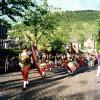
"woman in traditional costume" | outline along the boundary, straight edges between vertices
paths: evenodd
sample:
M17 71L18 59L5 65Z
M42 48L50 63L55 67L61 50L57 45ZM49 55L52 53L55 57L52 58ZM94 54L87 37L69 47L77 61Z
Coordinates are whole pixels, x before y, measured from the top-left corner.
M23 90L26 90L27 85L29 84L28 79L28 75L30 68L30 64L31 60L30 53L26 50L28 49L24 49L21 54L20 57L20 61L19 65L20 65L23 78Z

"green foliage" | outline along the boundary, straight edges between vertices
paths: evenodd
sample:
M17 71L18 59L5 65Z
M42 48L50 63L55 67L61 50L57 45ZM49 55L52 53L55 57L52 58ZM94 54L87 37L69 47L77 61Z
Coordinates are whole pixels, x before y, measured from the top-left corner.
M32 9L32 6L34 8L36 6L34 2L32 1L34 0L0 0L0 13L1 19L0 20L1 24L5 25L5 21L7 24L11 24L9 21L10 18L12 21L17 21L16 17L21 17L19 18L24 17L26 11ZM7 17L4 17L5 16Z
M73 37L77 37L76 38L78 41L79 42L83 44L84 41L88 38L89 38L89 37L91 33L94 34L96 30L96 26L95 19L96 21L99 17L100 19L100 11L96 11L89 10L85 11L72 11L60 12L61 17L60 15L59 17L61 18L60 25L58 26L61 26L59 31L58 34L64 41L69 42L67 41L72 41ZM61 36L60 34L61 34L63 35Z
M58 18L57 20L57 13L52 13L47 10L49 9L45 9L41 7L39 7L37 12L37 9L36 11L32 13L30 11L30 15L29 13L28 16L24 22L24 24L30 27L30 32L33 33L34 37L34 41L37 46L37 42L38 43L40 39L43 35L50 36L51 32L52 34L53 32L56 28L57 24L59 20ZM41 11L42 9L42 13ZM43 13L44 12L46 13Z
M97 29L100 30L100 18L96 20L97 25ZM99 32L98 31L98 33L99 33Z
M56 28L57 24L59 20L58 15L60 14L58 13L53 13L49 12L47 5L45 0L44 1L43 6L40 5L35 7L34 11L30 11L26 12L25 18L23 23L25 24L21 24L15 25L12 29L12 30L9 35L10 35L11 38L19 38L21 42L22 40L25 46L26 44L27 46L30 45L28 46L32 45L33 42L37 45L42 37L46 37L47 38L52 37L49 35L53 33L53 32Z
M18 39L20 42L21 48L26 47L30 47L32 44L32 42L34 38L32 33L30 33L28 29L30 27L28 27L23 24L18 24L16 25L11 28L12 30L8 32L9 37L13 39Z
M79 21L83 22L81 21L85 22L89 22L97 19L100 17L100 11L86 10L82 10L78 11L67 11L62 13L62 20L63 18L66 22L70 22L68 21L73 22Z
M97 50L100 50L100 34L98 30L97 39L96 37L97 46L96 44Z
M55 38L55 40L51 41L50 45L52 49L52 51L57 52L64 52L64 49L63 44L64 44L62 40L58 38Z
M96 49L99 50L100 50L100 19L98 19L96 20L97 26L97 30L98 30L96 34L95 33L96 45Z
M0 19L0 24L5 26L10 29L11 28L11 24L9 23L5 20L4 19Z
M51 12L48 10L48 6L47 4L43 4L43 6L36 6L34 10L35 11L30 11L26 12L25 16L24 25L23 24L19 25L19 29L18 27L15 27L14 31L12 35L17 34L13 37L16 38L18 35L22 41L23 39L24 44L26 45L30 44L34 41L36 42L34 43L41 45L42 47L50 44L54 41L55 43L56 39L62 41L63 41L64 45L65 44L72 41L73 37L75 37L77 41L83 45L83 42L92 35L90 34L96 34L96 30L99 29L100 25L97 27L95 26L97 26L95 21L100 18L100 11L94 11L90 10L86 11L75 11L57 12ZM55 50L62 51L58 49L59 47L54 46L54 50ZM57 42L60 43L59 41ZM53 47L52 44L51 46ZM98 21L97 22L98 24Z
M0 49L0 52L1 56L5 56L9 55L14 56L19 56L19 53L23 52L21 50L11 49Z

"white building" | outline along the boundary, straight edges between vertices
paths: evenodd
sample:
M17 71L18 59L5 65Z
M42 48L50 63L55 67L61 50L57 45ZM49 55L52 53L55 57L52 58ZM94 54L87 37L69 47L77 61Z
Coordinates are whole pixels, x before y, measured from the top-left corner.
M94 39L90 38L88 38L84 43L84 47L86 48L88 53L93 53L95 50L95 43L96 43Z

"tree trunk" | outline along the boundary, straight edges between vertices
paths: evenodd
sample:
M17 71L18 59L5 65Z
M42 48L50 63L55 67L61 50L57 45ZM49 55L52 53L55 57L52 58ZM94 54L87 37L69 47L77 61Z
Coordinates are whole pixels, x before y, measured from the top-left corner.
M35 39L34 44L37 48L37 32L35 32Z

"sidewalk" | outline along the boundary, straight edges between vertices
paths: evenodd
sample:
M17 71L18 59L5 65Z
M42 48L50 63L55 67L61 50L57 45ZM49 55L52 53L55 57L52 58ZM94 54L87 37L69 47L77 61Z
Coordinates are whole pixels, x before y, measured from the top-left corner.
M64 68L58 69L54 68L52 72L47 72L47 77L44 79L41 78L37 71L37 70L34 69L30 71L29 77L30 85L29 89L24 92L22 90L22 77L20 72L18 72L1 75L0 80L0 100L100 100L100 78L95 77L95 74L96 70L87 71L80 73L77 74L72 77L68 77L68 75Z

